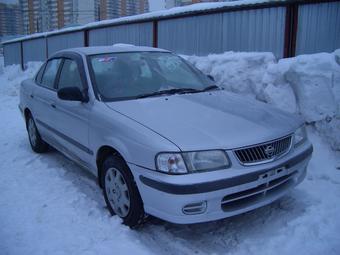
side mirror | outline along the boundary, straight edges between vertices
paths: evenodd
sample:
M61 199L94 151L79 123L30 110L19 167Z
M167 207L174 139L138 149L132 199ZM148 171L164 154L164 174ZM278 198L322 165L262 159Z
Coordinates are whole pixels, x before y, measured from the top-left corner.
M207 76L210 80L215 82L215 80L213 76L211 75L207 75Z
M67 88L62 88L58 90L57 94L59 99L70 101L74 101L87 102L87 100L86 98L78 87L65 87Z

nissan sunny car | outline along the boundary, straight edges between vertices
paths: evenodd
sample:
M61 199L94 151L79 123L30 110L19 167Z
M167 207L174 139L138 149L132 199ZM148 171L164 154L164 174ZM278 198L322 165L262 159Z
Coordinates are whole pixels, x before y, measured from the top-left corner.
M46 61L33 79L22 81L19 107L24 117L32 150L38 153L46 152L50 145L95 175L103 192L109 211L121 218L124 224L133 227L142 223L146 215L151 215L173 223L185 224L212 221L243 213L270 203L280 198L304 179L313 148L307 137L303 121L299 117L273 108L266 104L243 98L217 87L212 77L205 75L179 56L162 49L125 45L79 48L60 51Z

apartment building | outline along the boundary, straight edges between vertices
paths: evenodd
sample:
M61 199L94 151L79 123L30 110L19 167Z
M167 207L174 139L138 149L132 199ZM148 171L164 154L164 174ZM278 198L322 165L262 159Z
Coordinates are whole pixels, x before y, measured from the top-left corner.
M41 9L40 2L40 0L20 0L19 3L22 14L23 26L23 30L24 34L28 34L36 32L41 26L41 21L39 20L40 16L39 13Z
M166 7L167 9L175 7L188 5L197 3L206 2L220 2L233 1L237 1L235 0L166 0Z
M19 5L15 4L10 4L0 3L0 37L14 35L22 34L22 17Z
M94 21L99 20L111 19L119 17L133 15L143 13L149 11L149 5L148 0L19 0L20 9L22 14L23 31L25 34L29 34L39 32L55 30L60 28L84 24Z
M149 5L148 0L96 0L95 6L96 12L96 20L101 20L117 18L118 17L134 15L144 13L149 11Z
M19 0L21 10L23 19L23 29L25 34L29 34L37 32L49 31L66 27L89 23L95 20L95 9L94 11L95 0Z

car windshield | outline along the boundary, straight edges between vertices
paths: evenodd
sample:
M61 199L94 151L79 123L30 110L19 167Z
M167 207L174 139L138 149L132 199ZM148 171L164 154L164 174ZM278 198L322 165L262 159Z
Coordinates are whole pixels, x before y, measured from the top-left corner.
M121 53L103 54L90 56L90 69L92 69L93 79L97 92L103 101L112 101L139 98L164 94L186 93L193 92L200 92L215 87L212 80L193 67L180 57L171 53L157 52L130 52L128 53Z

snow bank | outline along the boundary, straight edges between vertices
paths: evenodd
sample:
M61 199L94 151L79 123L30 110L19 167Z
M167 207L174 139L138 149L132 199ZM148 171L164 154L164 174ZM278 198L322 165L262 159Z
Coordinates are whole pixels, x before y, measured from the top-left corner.
M19 65L12 65L4 67L0 65L0 75L2 70L3 73L0 77L0 91L1 93L6 95L17 96L18 94L18 90L21 82L26 79L31 78L33 77L40 67L42 63L40 62L28 62L27 64L27 68L24 72ZM10 86L3 86L7 84L5 83L9 83L12 85Z
M340 118L336 117L328 121L327 120L323 120L315 123L314 125L316 129L319 133L331 146L334 150L340 151ZM339 162L339 168L340 166L340 160Z
M294 58L282 59L277 62L272 53L244 53L228 52L221 54L214 54L203 57L191 56L183 56L189 61L205 73L214 76L217 84L225 88L226 90L259 100L270 104L286 111L299 114L304 118L307 123L313 124L320 133L331 145L333 149L340 150L340 49L332 53L322 53L307 55L301 55Z
M206 57L197 57L193 56L186 58L198 68L204 72L213 76L218 84L229 91L244 95L257 97L263 89L262 80L263 74L267 69L269 64L275 63L276 59L272 53L242 53L227 52L220 55L218 54L210 55Z
M289 82L295 93L299 108L299 112L304 116L307 122L313 122L322 120L329 117L333 118L338 114L339 106L336 100L336 95L335 90L340 88L340 63L336 62L335 54L323 53L308 55L303 55L287 60L280 60L276 66L279 68L285 65L290 66L284 74L286 81Z
M275 56L271 53L263 53L227 52L223 54L215 54L204 57L195 57L197 56L184 57L205 73L212 75L215 79L217 84L225 88L226 90L269 103L277 107L290 112L295 112L297 111L295 96L293 90L288 83L284 81L282 68L276 68L276 61Z
M0 76L3 72L4 64L4 57L0 55Z

